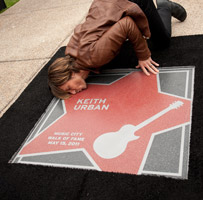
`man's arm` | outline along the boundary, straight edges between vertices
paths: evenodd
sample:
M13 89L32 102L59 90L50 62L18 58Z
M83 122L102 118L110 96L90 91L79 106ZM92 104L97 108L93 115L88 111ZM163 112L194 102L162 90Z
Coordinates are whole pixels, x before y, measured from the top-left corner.
M137 4L130 2L130 6L127 7L124 13L127 16L129 16L133 18L133 19L136 23L141 32L145 38L150 38L151 34L149 27L148 21L146 16L139 6Z
M149 76L148 71L152 73L155 73L159 71L154 67L159 65L151 59L151 53L149 49L146 41L143 37L140 31L135 22L132 18L128 16L123 18L111 27L93 46L91 50L91 61L93 66L96 67L101 66L107 63L113 59L116 56L120 49L123 43L128 39L132 42L134 50L139 61L139 65L136 67L141 67L145 74Z
M113 59L118 53L123 43L128 39L132 42L134 50L139 61L140 60L144 60L148 59L151 55L151 53L147 45L146 41L143 37L140 31L135 22L131 17L127 16L128 17L125 17L120 20L109 29L99 40L92 44L92 47L90 47L90 56L92 64L92 65L96 67L101 66L107 63Z

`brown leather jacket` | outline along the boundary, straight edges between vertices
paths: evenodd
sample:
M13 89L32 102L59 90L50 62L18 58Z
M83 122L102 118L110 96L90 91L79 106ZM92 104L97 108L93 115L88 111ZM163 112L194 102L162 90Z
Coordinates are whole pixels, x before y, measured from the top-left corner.
M76 58L76 64L82 67L87 68L98 68L103 65L107 63L116 56L123 42L128 38L133 44L135 52L139 60L145 60L151 56L150 50L148 48L147 43L143 36L150 37L150 32L147 19L145 15L138 5L127 0L94 0L89 10L88 14L84 23L79 25L74 29L74 33L71 38L66 48L65 55L69 54ZM133 30L133 32L129 33L129 28Z

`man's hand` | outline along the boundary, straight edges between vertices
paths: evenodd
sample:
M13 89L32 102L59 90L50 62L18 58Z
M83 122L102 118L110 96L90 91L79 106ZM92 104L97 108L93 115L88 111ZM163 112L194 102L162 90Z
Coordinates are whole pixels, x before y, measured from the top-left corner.
M149 71L150 72L153 74L156 74L160 71L156 68L157 66L158 68L159 64L152 60L150 56L147 60L140 61L139 59L138 64L136 67L137 68L141 68L144 73L148 76L150 75Z

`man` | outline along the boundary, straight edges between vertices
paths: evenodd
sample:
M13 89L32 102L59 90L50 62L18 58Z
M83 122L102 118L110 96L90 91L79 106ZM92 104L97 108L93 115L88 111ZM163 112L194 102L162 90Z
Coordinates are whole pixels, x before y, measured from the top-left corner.
M178 4L165 0L157 0L158 4L158 13L152 1L153 0L136 0L133 2L126 0L94 0L89 10L88 14L84 23L79 25L75 28L74 33L67 46L65 52L66 57L57 59L50 67L48 72L49 80L49 85L53 94L57 97L63 99L69 98L70 94L75 94L87 88L85 80L87 78L90 71L98 73L100 68L105 64L109 62L118 54L121 46L128 38L132 44L139 63L136 68L141 68L146 75L157 74L159 64L152 60L150 51L148 47L146 39L150 39L158 46L165 45L166 47L169 43L171 34L169 19L171 23L171 14L183 22L186 17L186 13L183 7ZM142 8L142 10L135 2L138 2ZM153 30L151 35L150 29ZM149 27L148 19L150 23Z

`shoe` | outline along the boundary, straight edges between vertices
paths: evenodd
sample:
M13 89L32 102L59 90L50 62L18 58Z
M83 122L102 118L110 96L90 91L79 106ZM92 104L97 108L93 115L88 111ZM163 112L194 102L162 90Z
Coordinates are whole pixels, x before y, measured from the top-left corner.
M171 12L172 16L181 21L182 22L186 19L187 15L187 13L185 9L180 4L173 2L171 2Z
M168 7L171 11L171 15L182 22L186 19L187 15L187 13L185 9L180 4L167 0L156 0L157 8L162 8L166 7L164 8Z

